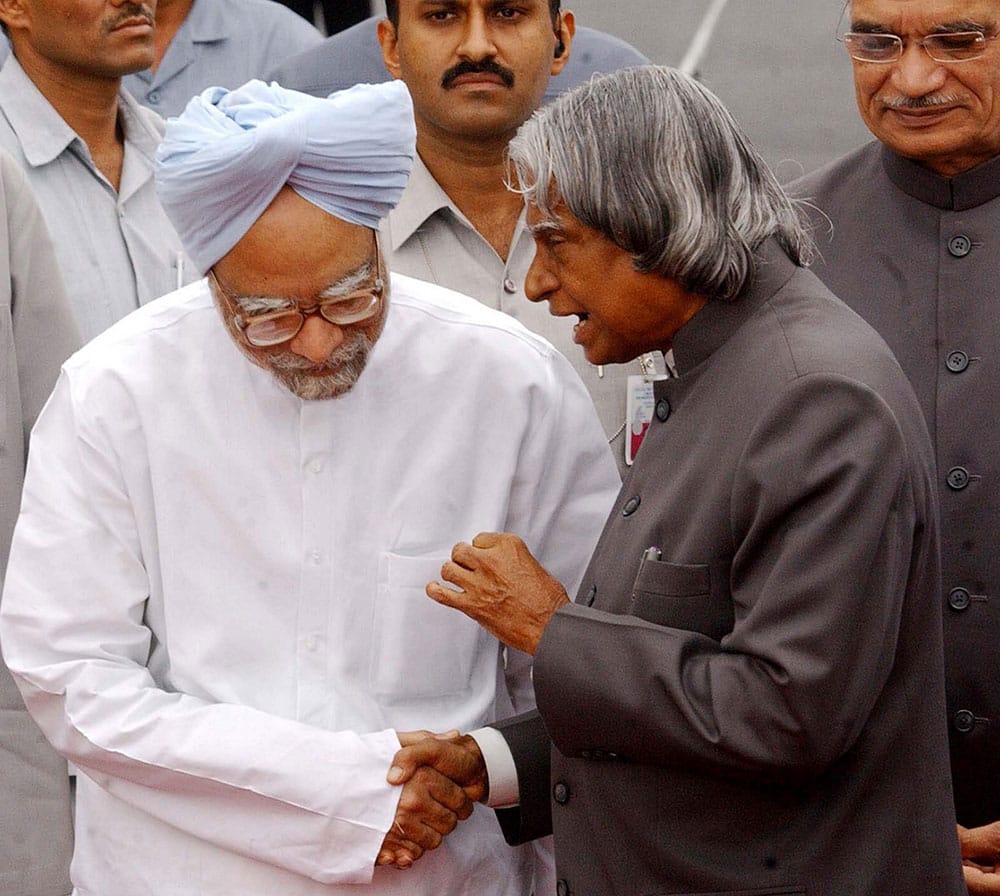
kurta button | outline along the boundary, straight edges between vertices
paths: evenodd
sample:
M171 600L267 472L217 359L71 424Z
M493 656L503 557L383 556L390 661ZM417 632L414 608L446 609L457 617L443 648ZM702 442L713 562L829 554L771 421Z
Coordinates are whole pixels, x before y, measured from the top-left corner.
M625 503L621 514L625 517L632 516L641 504L641 498L638 496L634 496Z
M975 727L975 716L970 710L961 710L956 712L953 721L954 728L961 733L968 733Z
M556 892L557 896L570 896L570 889L568 883L565 879L560 879L557 881Z
M962 467L954 467L948 471L946 478L946 482L949 488L956 491L964 489L969 483L970 477L968 471Z
M585 601L586 606L591 607L594 603L596 598L597 592L597 588L596 584L592 585L586 596Z
M970 361L969 356L963 351L957 350L949 353L947 357L946 364L948 370L954 373L962 373L968 368Z
M960 611L967 609L971 601L971 596L967 589L959 587L955 587L949 593L948 602L950 607L955 610Z
M160 103L161 97L159 91L154 90L148 94L147 99L150 103L155 105Z
M671 413L671 407L669 401L666 399L662 399L657 402L655 409L656 418L661 422L665 422L669 417Z
M558 804L565 805L570 800L570 788L565 782L559 781L553 786L553 797Z
M970 253L972 246L971 240L966 235L959 235L950 239L948 243L948 250L951 255L957 258L962 258L966 256Z
M510 294L514 294L517 290L516 283L509 277L504 279L503 284L503 288L506 293Z

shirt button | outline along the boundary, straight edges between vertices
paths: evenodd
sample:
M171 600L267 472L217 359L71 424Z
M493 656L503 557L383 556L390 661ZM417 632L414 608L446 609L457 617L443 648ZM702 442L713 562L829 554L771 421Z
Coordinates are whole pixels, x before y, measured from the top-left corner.
M641 503L641 499L640 496L634 496L625 503L622 512L623 517L628 517L635 513Z
M962 467L954 467L948 471L946 478L946 482L949 488L958 491L962 490L969 484L970 478L968 471Z
M950 607L955 610L960 611L967 609L970 605L971 599L970 593L964 588L958 587L953 589L949 593L948 602Z
M159 91L153 90L147 96L147 101L154 105L158 105L161 99L161 95Z
M963 351L957 350L949 353L947 357L946 364L948 370L954 373L962 373L968 368L970 361L969 356Z
M312 550L309 555L310 559L314 565L318 565L321 563L322 557L320 550Z
M958 235L950 239L948 243L948 250L951 255L957 258L962 258L966 256L970 253L972 246L971 240L966 235Z
M592 585L585 599L585 604L589 607L593 606L596 598L597 592L597 588L596 584Z
M517 287L515 283L510 277L504 279L503 284L503 288L505 292L509 294L513 294L517 292Z
M975 727L975 716L970 710L960 710L954 714L953 722L954 728L961 733L968 733Z
M559 781L553 786L553 797L558 804L563 805L569 802L570 796L570 788L565 782Z
M560 879L557 881L556 892L557 896L571 896L568 882L564 879Z
M322 460L318 459L314 459L308 463L308 467L309 471L315 474L317 474L321 472L323 468L323 464Z
M665 422L669 417L671 413L671 405L667 399L662 399L657 402L655 409L656 418L661 422Z
M308 636L304 642L306 649L310 652L316 652L318 645L318 639L313 636Z

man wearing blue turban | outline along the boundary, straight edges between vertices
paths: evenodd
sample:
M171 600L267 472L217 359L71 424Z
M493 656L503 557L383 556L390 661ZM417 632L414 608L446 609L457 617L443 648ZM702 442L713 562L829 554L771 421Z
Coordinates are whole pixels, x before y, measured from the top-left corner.
M471 530L516 530L565 581L578 581L616 490L617 475L588 395L567 361L509 317L436 286L389 274L376 229L403 189L415 151L410 95L400 82L360 86L322 100L253 81L236 91L209 89L169 124L157 161L161 201L204 279L144 307L104 333L68 361L36 429L5 587L0 631L8 664L43 733L79 770L74 885L79 893L319 896L325 894L527 896L532 890L532 854L507 848L491 814L436 772L401 787L386 783L391 757L418 732L466 730L533 704L528 659L424 596L457 539Z

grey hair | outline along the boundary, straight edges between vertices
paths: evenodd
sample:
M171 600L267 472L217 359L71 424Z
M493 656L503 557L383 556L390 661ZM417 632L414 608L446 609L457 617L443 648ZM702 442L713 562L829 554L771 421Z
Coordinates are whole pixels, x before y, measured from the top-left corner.
M791 259L800 266L807 263L813 247L794 205L731 115L711 92L685 74L667 67L642 66L595 78L539 110L521 128L508 149L509 176L544 219L558 224L555 208L562 202L574 217L632 255L636 270L669 276L690 292L726 300L736 299L747 288L755 270L753 251L766 239L774 235Z

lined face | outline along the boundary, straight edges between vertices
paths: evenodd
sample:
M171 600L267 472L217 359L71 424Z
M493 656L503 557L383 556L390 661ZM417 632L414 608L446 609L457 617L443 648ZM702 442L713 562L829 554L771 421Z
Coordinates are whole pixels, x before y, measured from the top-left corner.
M21 57L28 56L69 72L94 77L115 78L150 67L154 57L154 26L155 0L0 0L0 15L7 24Z
M704 299L686 292L670 279L656 274L636 271L630 254L578 220L561 204L553 210L555 219L547 220L530 202L527 211L527 221L536 242L536 254L525 281L526 296L533 301L548 301L550 314L577 318L573 337L591 364L625 363L648 351L669 349L674 335L704 304Z
M359 379L387 316L388 300L385 296L373 314L354 323L335 324L316 312L308 315L296 335L287 342L265 347L249 344L235 319L239 315L244 321L256 314L272 314L280 308L311 308L339 293L346 295L356 291L380 276L385 281L387 271L373 269L377 262L374 234L370 229L344 222L330 215L285 187L237 245L213 267L217 304L230 333L240 350L255 364L267 370L298 397L311 400L334 398L349 391Z
M1000 32L1000 3L995 0L854 0L851 7L851 30L855 32L897 35L903 42L901 58L891 62L864 62L853 59L856 96L861 117L876 137L900 155L911 159L946 177L974 167L1000 154L1000 40L993 40ZM919 43L929 35L981 31L987 39L983 56L965 61L937 61Z
M573 21L571 12L562 13L554 26L547 0L400 0L398 29L383 21L378 30L385 62L390 74L405 81L412 96L419 130L432 129L441 135L470 139L509 138L540 104L550 77L563 69L572 39ZM567 50L556 58L555 49L561 39Z

